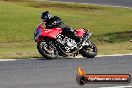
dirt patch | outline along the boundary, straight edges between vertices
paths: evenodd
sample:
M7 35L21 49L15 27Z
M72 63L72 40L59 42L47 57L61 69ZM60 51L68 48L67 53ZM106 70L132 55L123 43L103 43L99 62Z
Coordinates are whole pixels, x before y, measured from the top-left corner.
M110 33L106 34L102 36L100 36L100 39L98 40L111 43L118 42L126 42L132 40L132 31L124 31L126 32L122 32Z

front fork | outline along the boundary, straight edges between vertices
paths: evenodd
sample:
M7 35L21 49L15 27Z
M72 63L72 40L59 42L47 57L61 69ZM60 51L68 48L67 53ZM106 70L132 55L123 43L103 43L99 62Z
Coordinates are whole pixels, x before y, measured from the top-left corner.
M87 46L85 45L89 46L92 45L91 41L89 40L87 40L83 42L82 46Z
M82 47L87 45L88 46L92 45L91 41L89 39L92 34L91 32L87 32L82 39L81 44L82 44L80 48L81 50Z

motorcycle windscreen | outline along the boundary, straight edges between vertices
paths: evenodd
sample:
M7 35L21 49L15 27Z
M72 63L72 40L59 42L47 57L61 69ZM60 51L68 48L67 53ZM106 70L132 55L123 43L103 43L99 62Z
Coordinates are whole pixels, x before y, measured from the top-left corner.
M61 33L62 33L62 29L60 28L53 28L49 33L48 31L48 35L46 35L52 38L56 39L56 36Z
M34 34L34 38L36 42L39 37L40 36L42 35L43 30L43 26L40 24L37 28Z
M37 40L40 35L42 35L42 29L38 30L37 30L34 37L35 41Z

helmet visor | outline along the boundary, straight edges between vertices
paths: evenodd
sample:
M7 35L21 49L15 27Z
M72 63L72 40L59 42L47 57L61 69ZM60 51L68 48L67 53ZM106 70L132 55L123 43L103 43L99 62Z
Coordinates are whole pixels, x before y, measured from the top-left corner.
M47 16L41 16L41 18L44 22L49 18Z

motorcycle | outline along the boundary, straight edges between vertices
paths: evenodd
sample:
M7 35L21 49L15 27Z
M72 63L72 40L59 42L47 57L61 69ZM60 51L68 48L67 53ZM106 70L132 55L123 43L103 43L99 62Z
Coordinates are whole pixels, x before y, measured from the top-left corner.
M75 30L75 34L80 38L80 42L77 43L75 40L70 38L65 35L63 35L62 28L58 28L46 29L43 27L43 23L41 23L41 25L40 23L34 33L34 38L36 43L37 41L37 47L38 51L44 58L49 59L55 59L59 56L68 57L68 56L72 56L74 57L78 55L79 54L80 54L84 57L89 58L94 58L97 54L97 48L94 43L92 43L89 39L92 34L92 33L88 31L83 28Z

